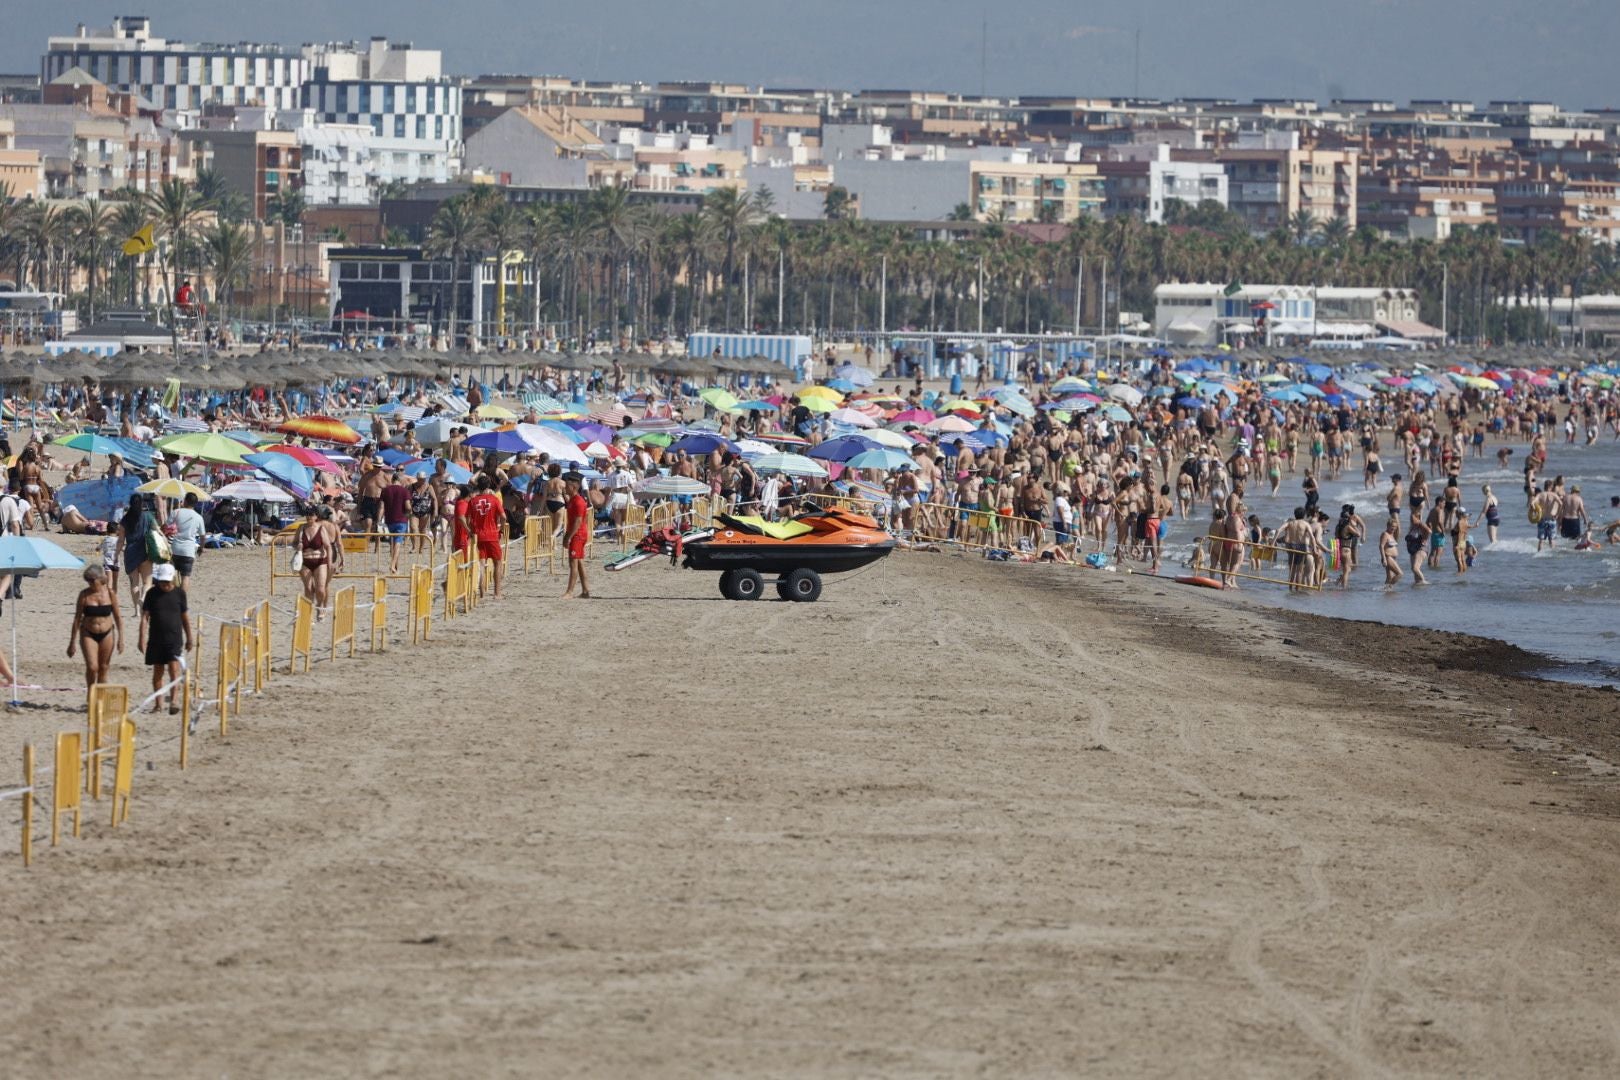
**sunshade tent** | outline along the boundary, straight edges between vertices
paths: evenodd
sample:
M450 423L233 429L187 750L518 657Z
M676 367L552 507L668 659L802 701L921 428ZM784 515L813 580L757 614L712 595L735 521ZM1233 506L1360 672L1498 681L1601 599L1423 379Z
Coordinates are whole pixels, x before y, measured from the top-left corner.
M42 538L7 535L0 538L0 576L37 576L45 570L81 570L85 563L58 545ZM20 660L18 651L17 604L14 600L11 613L12 661L13 683L11 690L11 703L18 704L17 686Z

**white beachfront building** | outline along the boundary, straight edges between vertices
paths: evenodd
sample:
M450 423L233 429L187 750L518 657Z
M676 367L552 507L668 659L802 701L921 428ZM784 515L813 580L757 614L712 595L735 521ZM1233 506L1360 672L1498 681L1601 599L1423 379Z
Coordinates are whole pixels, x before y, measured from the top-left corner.
M1193 346L1257 344L1266 345L1317 343L1354 345L1385 336L1420 342L1439 340L1441 331L1420 321L1417 290L1405 288L1362 288L1298 285L1161 284L1155 288L1154 335L1174 343Z

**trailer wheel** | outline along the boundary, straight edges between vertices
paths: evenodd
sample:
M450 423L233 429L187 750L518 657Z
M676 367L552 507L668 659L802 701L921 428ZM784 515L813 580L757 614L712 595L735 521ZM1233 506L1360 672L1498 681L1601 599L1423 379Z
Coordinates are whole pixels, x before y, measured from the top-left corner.
M764 587L764 580L761 574L751 569L732 570L733 576L731 583L731 599L739 601L752 601L760 598Z
M726 570L721 573L719 579L719 589L723 597L729 600L734 600L738 598L733 595L732 587L735 571L731 570Z
M784 579L781 586L785 591L787 598L795 602L807 603L814 602L820 597L822 590L822 579L816 571L806 568L801 568L793 571Z

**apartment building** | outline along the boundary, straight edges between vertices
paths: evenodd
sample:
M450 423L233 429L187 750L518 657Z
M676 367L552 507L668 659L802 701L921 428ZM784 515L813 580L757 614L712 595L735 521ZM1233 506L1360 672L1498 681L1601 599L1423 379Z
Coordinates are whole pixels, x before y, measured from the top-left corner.
M462 166L462 87L442 75L441 53L376 38L363 45L334 43L304 46L304 57L311 73L301 92L301 106L314 112L320 122L368 126L372 129L371 158L374 180L383 185L391 182L446 181L460 174Z
M70 73L63 82L47 88L48 103L0 105L0 124L10 125L10 151L38 156L41 197L60 199L102 197L128 187L143 193L156 190L164 179L194 180L198 168L207 164L207 155L197 146L182 140L177 132L161 127L151 116L131 112L132 97L122 94L116 103L100 84L79 73ZM29 167L27 160L18 159L26 172Z
M197 111L208 105L262 104L277 108L295 108L308 70L303 58L278 46L248 43L226 44L184 44L153 36L151 20L145 16L115 16L110 27L91 30L81 23L73 35L49 37L41 67L42 83L48 84L76 67L113 90L138 95L166 112Z
M1442 338L1441 331L1420 321L1417 290L1396 288L1367 288L1266 284L1233 286L1216 283L1169 283L1155 287L1154 335L1190 346L1245 343L1269 345L1323 340L1352 343L1388 334L1419 342Z
M1228 206L1229 181L1224 167L1214 162L1173 160L1170 145L1126 144L1109 148L1106 155L1095 162L1105 193L1102 214L1107 217L1130 214L1152 223L1163 223L1168 205L1175 200L1194 208L1203 202L1213 202L1223 207Z
M184 133L185 141L204 144L211 155L213 169L229 186L247 199L255 220L266 220L274 200L284 194L301 192L304 185L302 148L297 135L290 132L260 129L242 131L202 129Z
M8 119L0 119L0 188L12 199L44 198L46 188L43 162L37 149L18 149L15 144L15 121Z

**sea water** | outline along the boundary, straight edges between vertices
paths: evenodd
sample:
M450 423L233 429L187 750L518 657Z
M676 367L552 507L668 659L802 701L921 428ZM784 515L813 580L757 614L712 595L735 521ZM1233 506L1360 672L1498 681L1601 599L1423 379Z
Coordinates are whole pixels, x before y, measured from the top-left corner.
M1480 551L1470 572L1458 575L1448 541L1438 568L1424 567L1429 586L1413 586L1404 545L1408 509L1402 505L1401 583L1386 589L1376 542L1388 519L1386 505L1391 473L1411 476L1395 452L1386 447L1378 487L1363 488L1359 447L1339 479L1321 482L1320 510L1330 515L1329 534L1344 503L1355 505L1367 528L1349 588L1338 589L1336 571L1321 592L1291 593L1285 589L1246 581L1247 594L1261 602L1322 615L1473 634L1502 640L1559 661L1540 674L1569 681L1620 686L1620 545L1581 552L1561 536L1554 547L1537 551L1536 527L1527 520L1522 468L1528 446L1516 442L1507 468L1497 467L1495 442L1486 445L1484 458L1466 458L1459 482L1470 520L1477 519L1485 501L1480 485L1490 483L1502 511L1498 542L1491 544L1483 521L1469 533ZM1620 517L1608 504L1620 491L1620 444L1610 434L1592 446L1549 443L1547 464L1537 480L1562 475L1566 486L1580 485L1591 522L1599 527ZM1263 477L1246 486L1245 502L1266 528L1277 529L1303 502L1303 471L1285 476L1275 498ZM1209 516L1207 503L1188 521L1174 521L1166 553L1190 551L1191 538L1207 531ZM1440 493L1445 478L1429 477L1430 496Z

